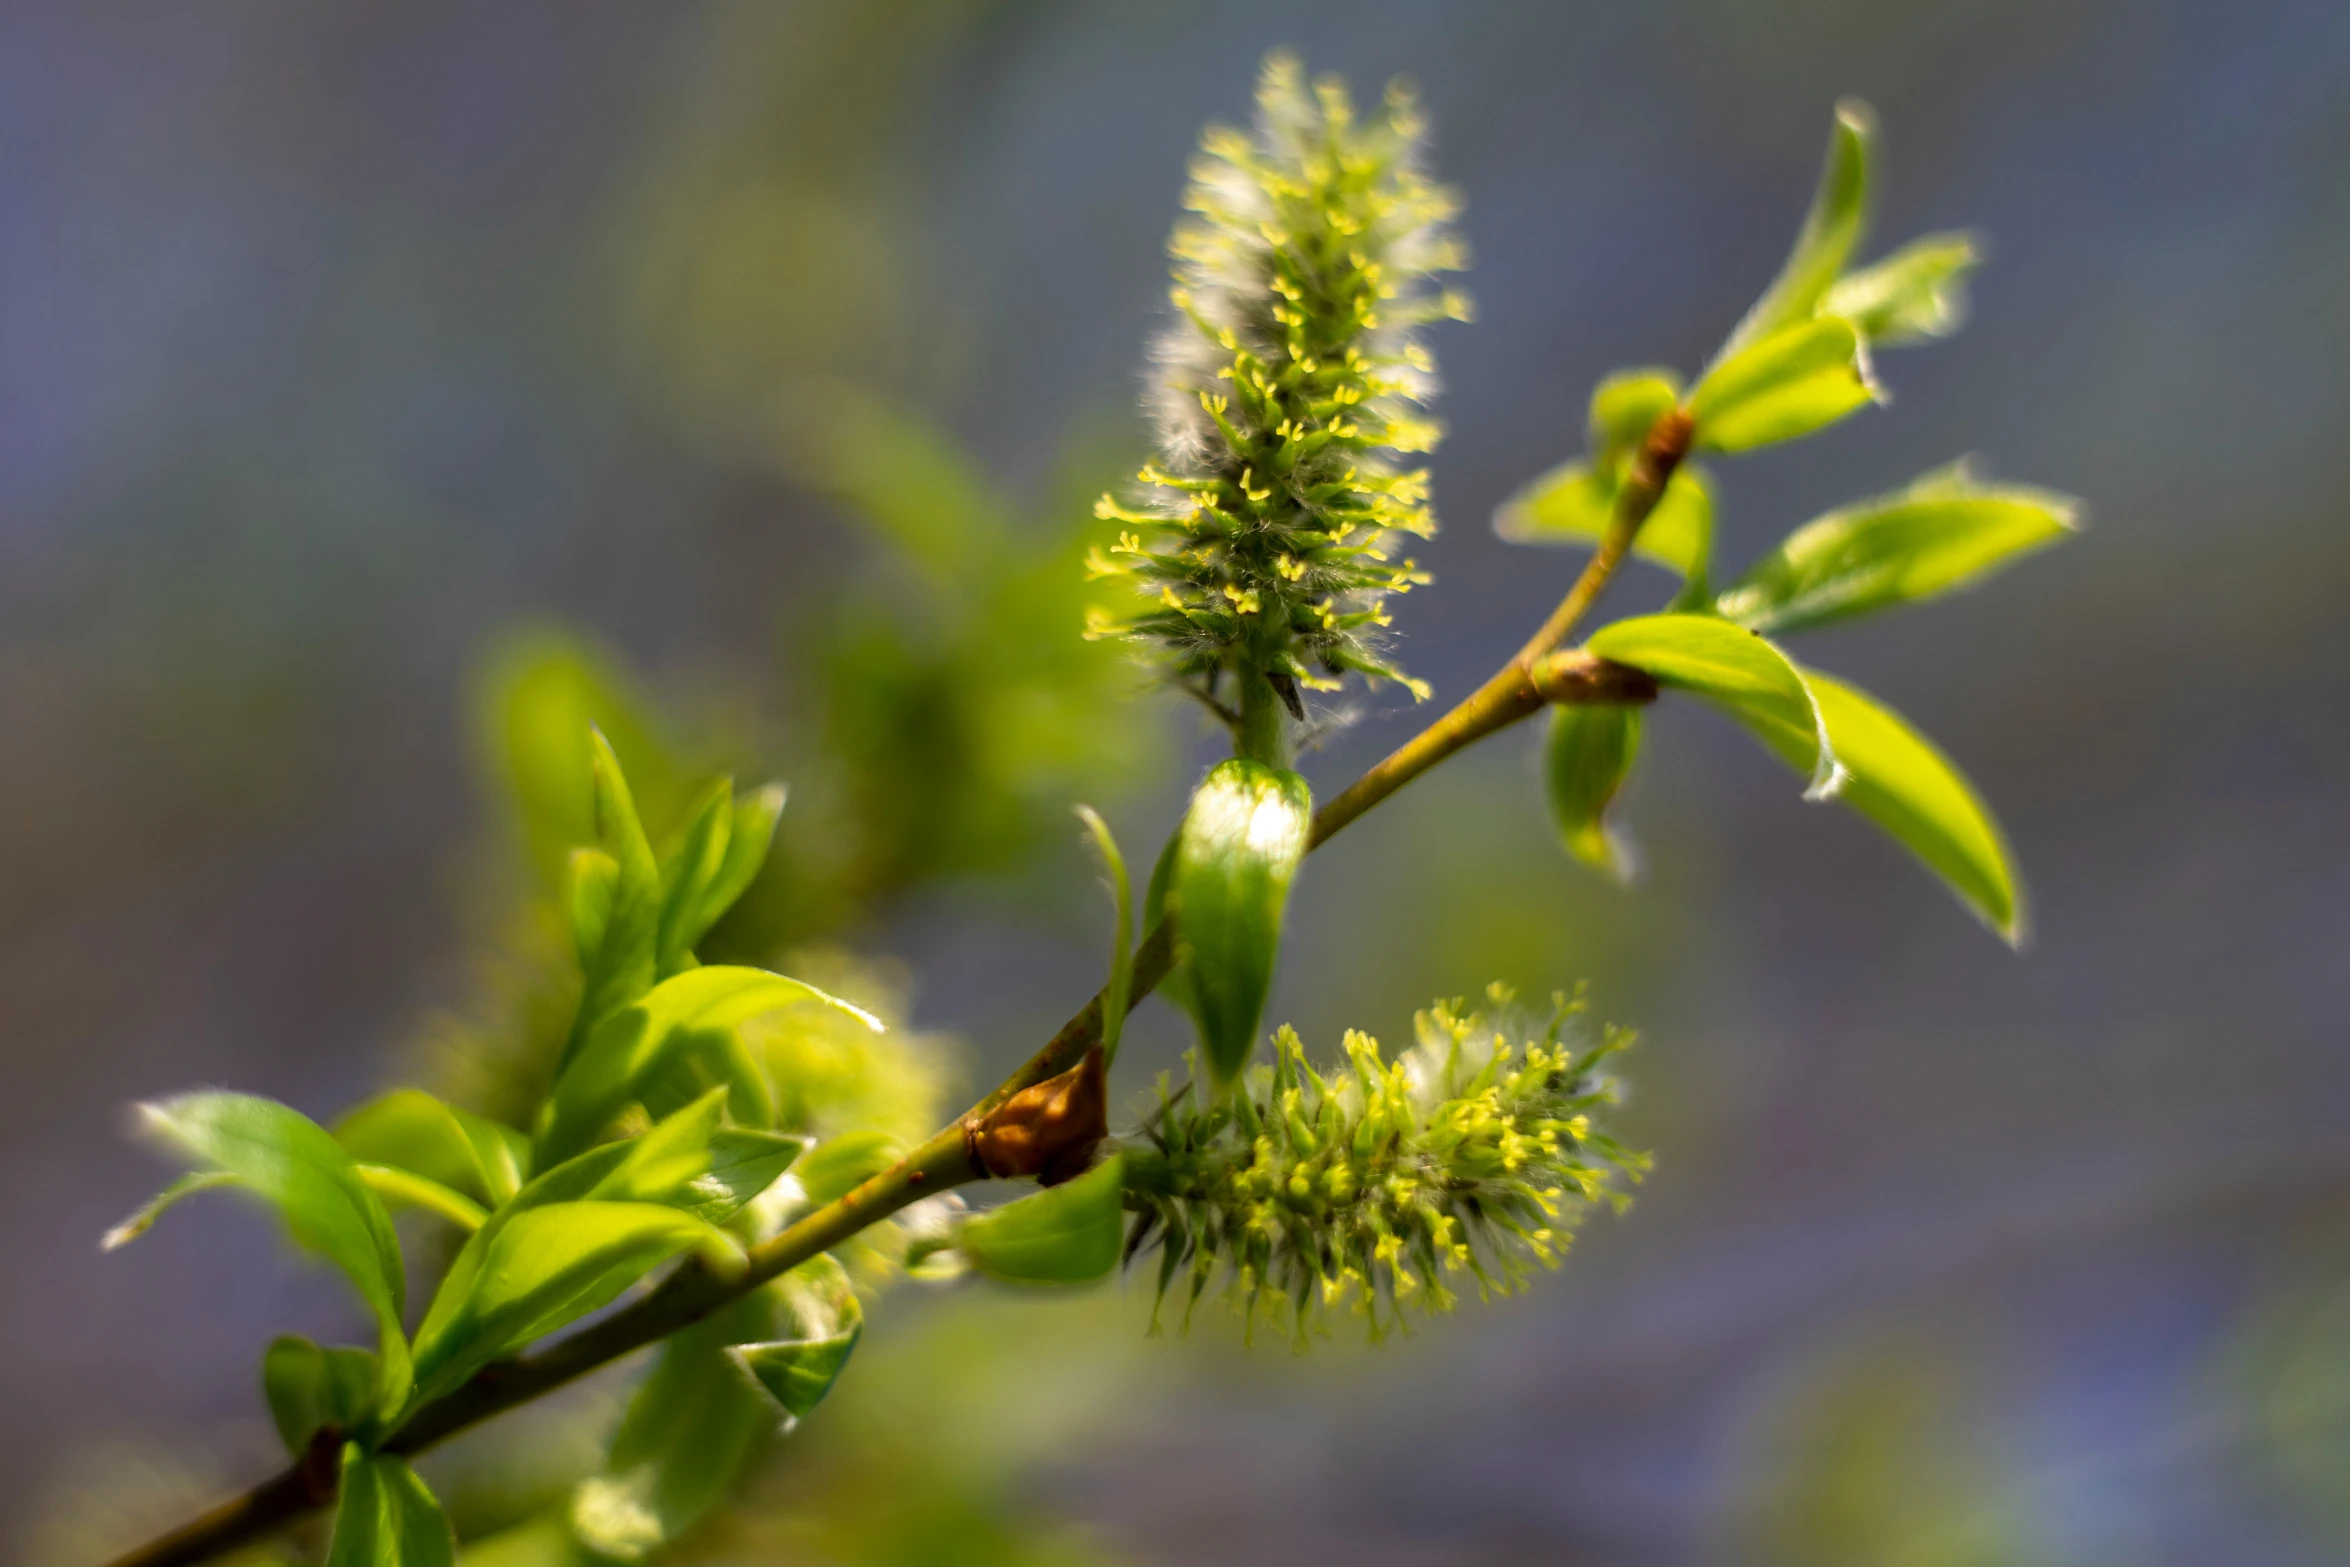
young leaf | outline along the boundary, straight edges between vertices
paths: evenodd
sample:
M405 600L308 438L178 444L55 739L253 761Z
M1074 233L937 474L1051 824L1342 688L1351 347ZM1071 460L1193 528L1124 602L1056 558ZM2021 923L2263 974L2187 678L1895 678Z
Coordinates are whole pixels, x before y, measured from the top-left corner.
M415 1351L418 1399L435 1397L500 1355L543 1336L607 1304L661 1263L693 1249L719 1266L740 1265L740 1247L725 1233L673 1207L645 1202L577 1201L550 1204L496 1216L459 1255L417 1334Z
M1214 768L1195 792L1180 830L1166 896L1181 956L1189 970L1191 996L1208 1064L1218 1083L1231 1081L1245 1065L1253 1047L1272 979L1287 892L1306 850L1311 816L1310 790L1300 776L1237 757Z
M1869 164L1876 130L1873 112L1859 100L1847 99L1837 103L1828 150L1812 201L1790 254L1777 277L1732 333L1715 359L1717 365L1788 326L1810 319L1857 246L1867 225L1869 202Z
M1635 869L1629 846L1607 820L1607 813L1637 757L1641 728L1640 708L1610 704L1564 704L1553 707L1546 749L1546 784L1553 821L1569 853L1619 883L1629 882Z
M1604 481L1596 477L1588 464L1578 461L1559 466L1530 482L1497 510L1492 523L1497 536L1512 543L1593 545L1606 533L1612 520L1620 475ZM1701 469L1685 463L1676 470L1654 509L1634 538L1633 552L1691 581L1704 582L1711 554L1713 506L1709 481Z
M115 1251L146 1233L161 1216L186 1198L207 1190L241 1184L239 1177L224 1170L192 1172L173 1181L134 1213L105 1233L100 1242L101 1251Z
M721 1125L721 1113L730 1101L731 1090L723 1086L703 1094L636 1137L595 1147L549 1170L526 1186L492 1221L497 1222L524 1209L571 1201L651 1202L678 1208L714 1224L724 1221L780 1176L806 1146L805 1139L759 1130Z
M267 1405L288 1453L299 1459L322 1427L347 1432L358 1426L370 1412L379 1374L377 1357L364 1349L340 1346L324 1348L305 1338L288 1335L272 1340L262 1360L262 1380Z
M408 1346L400 1325L405 1293L403 1262L389 1217L348 1154L328 1132L287 1106L259 1097L221 1092L199 1092L140 1106L147 1128L189 1155L252 1190L277 1209L298 1245L323 1256L345 1275L376 1318L382 1341L382 1401L388 1408L404 1397L410 1376Z
M707 890L723 867L733 822L733 790L731 778L714 780L696 804L678 841L660 864L661 906L656 935L656 971L664 979L691 965L691 948L702 932L696 924Z
M977 1270L1000 1281L1032 1285L1084 1284L1105 1276L1116 1268L1123 1243L1122 1155L1116 1155L1083 1175L964 1221L956 1243Z
M1081 805L1076 808L1110 877L1113 907L1112 960L1103 998L1100 1042L1106 1064L1114 1061L1129 1001L1132 932L1131 887L1124 859L1106 822L1091 807Z
M809 1201L818 1206L837 1200L866 1180L895 1164L904 1153L900 1143L886 1132L866 1128L823 1139L800 1160L797 1177Z
M743 1344L729 1351L730 1356L783 1411L786 1431L813 1411L830 1391L861 1335L863 1312L844 1269L827 1254L795 1268L768 1287L782 1320L778 1338L765 1342Z
M487 1215L483 1207L466 1196L438 1182L401 1168L360 1162L356 1167L365 1184L387 1203L434 1213L468 1231L479 1229Z
M620 867L613 856L598 848L582 846L571 850L567 863L566 904L576 957L584 973L598 960L617 894Z
M1968 276L1981 262L1980 248L1972 235L1959 232L1932 234L1915 241L1870 266L1840 278L1823 297L1819 312L1848 318L1873 347L1902 346L1947 336L1963 325L1967 309L1966 286Z
M386 1455L370 1455L354 1442L343 1449L339 1498L325 1567L455 1567L456 1543L452 1527L433 1495L402 1459Z
M778 1311L771 1288L752 1293L665 1340L656 1364L632 1398L613 1439L603 1471L579 1484L568 1517L573 1534L600 1557L636 1562L684 1532L728 1493L758 1443L776 1424L771 1401L728 1353L731 1345L774 1336Z
M1716 617L1690 614L1666 614L1627 619L1601 628L1585 644L1592 653L1646 671L1662 684L1703 697L1726 710L1776 749L1800 757L1810 777L1807 799L1832 797L1843 779L1830 736L1804 674L1767 639Z
M786 800L786 791L781 784L771 784L735 800L725 857L703 890L700 905L692 914L690 944L695 944L739 901L766 862Z
M1642 369L1617 372L1602 380L1592 395L1589 410L1589 451L1605 466L1612 466L1611 460L1631 451L1644 440L1657 419L1676 405L1682 388L1678 376L1669 369Z
M561 1064L567 1067L589 1038L593 1029L609 1014L641 997L656 982L656 946L660 914L660 880L656 861L616 756L600 731L590 736L595 807L600 839L616 866L608 910L596 931L598 938L593 959L583 963L583 993ZM575 934L581 924L575 902Z
M1717 601L1720 614L1760 632L1780 632L1816 626L1974 586L2018 558L2066 538L2078 526L2078 505L2071 498L2031 488L1985 484L1960 464L1925 476L1906 489L1834 511L1799 529L1755 565Z
M511 1198L520 1187L528 1167L528 1143L523 1134L500 1123L460 1110L421 1090L401 1088L372 1099L338 1120L333 1129L338 1142L358 1161L409 1171L452 1189L484 1205L495 1206Z
M1800 438L1832 425L1864 405L1880 400L1865 342L1851 322L1831 315L1792 324L1756 341L1720 363L1700 382L1690 401L1694 448L1734 452Z
M1849 778L1840 798L1884 829L1946 883L1968 907L2012 945L2021 945L2025 935L2023 900L2007 844L1994 818L1957 767L1899 716L1857 688L1815 671L1807 677ZM1781 756L1800 769L1801 759L1782 731L1772 741Z
M557 1082L540 1146L543 1161L567 1157L597 1135L694 1037L730 1029L755 1016L795 1002L814 1001L856 1017L877 1033L883 1026L867 1012L803 982L755 968L714 965L690 970L662 981L637 1002L610 1016L596 1029Z

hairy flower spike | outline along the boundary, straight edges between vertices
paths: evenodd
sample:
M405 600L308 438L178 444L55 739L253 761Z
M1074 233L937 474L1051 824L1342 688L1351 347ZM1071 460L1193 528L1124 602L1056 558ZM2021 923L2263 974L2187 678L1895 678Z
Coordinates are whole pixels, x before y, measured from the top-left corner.
M1425 471L1402 467L1399 455L1432 450L1441 428L1418 411L1435 393L1434 362L1415 334L1432 319L1466 316L1466 300L1430 285L1431 276L1465 266L1465 250L1447 227L1458 204L1419 167L1423 127L1408 93L1391 87L1384 114L1358 122L1343 84L1327 77L1309 87L1295 58L1275 53L1261 74L1255 135L1211 126L1191 169L1187 218L1172 234L1178 320L1155 344L1152 408L1160 427L1161 460L1142 471L1143 497L1132 507L1106 496L1098 511L1135 529L1138 547L1088 564L1092 572L1127 577L1145 604L1135 615L1095 620L1089 635L1128 634L1160 649L1179 680L1216 706L1225 676L1250 671L1325 690L1350 670L1427 692L1387 663L1379 648L1383 598L1427 579L1397 548L1397 535L1433 533Z
M1161 1086L1159 1103L1125 1153L1130 1259L1158 1251L1160 1299L1182 1279L1187 1307L1221 1279L1250 1322L1278 1321L1302 1343L1341 1304L1366 1315L1373 1340L1406 1323L1406 1304L1429 1315L1449 1308L1464 1277L1482 1298L1513 1291L1535 1266L1556 1267L1573 1226L1595 1201L1624 1205L1648 1161L1594 1128L1591 1112L1614 1101L1617 1086L1601 1068L1632 1036L1581 1024L1582 1000L1557 996L1547 1023L1535 1028L1498 985L1479 1012L1441 1003L1416 1017L1417 1044L1391 1062L1367 1034L1347 1033L1344 1066L1324 1075L1308 1064L1294 1030L1279 1031L1274 1065L1259 1068L1221 1102Z

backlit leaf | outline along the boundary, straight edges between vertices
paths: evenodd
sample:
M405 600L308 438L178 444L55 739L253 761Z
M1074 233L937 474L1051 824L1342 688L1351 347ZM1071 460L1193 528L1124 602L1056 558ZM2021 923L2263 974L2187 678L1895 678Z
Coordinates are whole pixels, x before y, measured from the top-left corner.
M583 993L561 1064L567 1068L601 1020L645 994L657 978L657 940L660 915L660 880L656 860L616 756L601 732L590 736L597 831L603 849L615 863L612 891L593 957L583 962Z
M1950 335L1963 325L1967 309L1966 281L1982 259L1979 247L1972 235L1961 232L1933 234L1918 239L1870 266L1840 278L1823 297L1819 311L1848 318L1873 347L1902 346Z
M679 1536L728 1493L757 1445L776 1425L772 1401L728 1352L732 1345L774 1337L779 1313L771 1287L756 1291L663 1341L656 1363L634 1394L613 1438L604 1471L582 1482L574 1493L568 1521L578 1541L603 1557L634 1562Z
M1825 316L1791 325L1758 340L1718 365L1697 387L1690 402L1695 448L1734 452L1795 439L1817 432L1880 398L1864 342L1851 323L1838 317Z
M1737 718L1776 750L1799 757L1810 776L1807 798L1829 798L1843 778L1826 726L1803 673L1772 644L1760 636L1712 615L1667 614L1626 619L1601 628L1585 644L1590 652L1647 672L1664 685L1705 698Z
M1866 104L1849 98L1837 104L1830 141L1814 196L1791 252L1776 278L1731 334L1717 358L1717 364L1793 324L1809 320L1851 256L1865 230L1870 202L1869 168L1876 131L1874 115Z
M436 1499L404 1461L394 1456L368 1454L356 1442L343 1449L339 1495L325 1567L455 1567L456 1536Z
M714 966L689 970L661 982L638 1001L604 1020L557 1082L541 1142L542 1158L562 1159L592 1140L694 1037L732 1028L760 1014L798 1002L814 1002L854 1016L878 1033L882 1025L867 1012L800 981L752 967Z
M1535 479L1498 509L1493 520L1496 535L1512 543L1594 546L1612 522L1617 484L1596 480L1588 464L1580 461L1564 464ZM1687 579L1703 583L1711 555L1713 507L1710 484L1702 469L1685 463L1676 470L1654 509L1634 538L1633 552Z
M1637 756L1643 715L1637 706L1610 704L1561 704L1552 708L1545 758L1547 793L1553 822L1570 854L1620 883L1629 881L1635 868L1630 849L1606 816Z
M821 1256L790 1271L769 1287L780 1313L778 1337L765 1342L742 1344L728 1353L783 1411L786 1430L814 1411L833 1386L862 1333L862 1309L845 1272L831 1256Z
M644 1202L576 1200L496 1214L459 1255L416 1336L418 1398L430 1398L461 1382L481 1366L606 1305L660 1264L691 1249L721 1268L740 1265L740 1247L722 1231L674 1207Z
M800 1161L795 1174L811 1203L820 1206L838 1199L868 1179L895 1165L905 1152L897 1140L884 1131L865 1129L836 1135L818 1142Z
M1973 586L2015 560L2067 537L2077 527L2078 505L2071 498L2027 487L1990 485L1977 479L1961 465L1925 476L1905 490L1842 508L1798 529L1720 596L1720 613L1757 631L1779 632L1819 625Z
M1116 1268L1123 1243L1122 1156L1115 1156L1072 1181L1045 1189L964 1221L956 1243L977 1270L1002 1282L1059 1285L1087 1283L1106 1276Z
M270 1413L289 1454L300 1458L321 1427L349 1433L370 1413L379 1376L378 1357L365 1350L347 1346L322 1347L305 1338L288 1335L271 1342L261 1363L263 1388Z
M510 1198L520 1187L528 1166L528 1140L515 1129L454 1107L419 1089L398 1089L366 1102L335 1123L334 1136L357 1161L405 1170L453 1189L478 1202L492 1207Z
M329 1132L287 1106L259 1097L221 1092L198 1092L140 1106L146 1127L171 1145L262 1197L279 1213L297 1244L328 1259L351 1283L377 1320L383 1361L381 1395L387 1407L405 1395L409 1376L408 1346L401 1329L405 1275L396 1235L381 1202L366 1185L351 1157Z
M1680 378L1668 369L1643 369L1618 372L1603 379L1592 395L1589 410L1589 450L1604 462L1637 448L1660 417L1676 405L1681 391Z
M723 867L734 821L732 779L721 778L712 784L696 804L679 841L660 866L661 904L656 942L656 960L658 976L665 978L691 965L691 949L705 927L699 922L706 894Z
M1287 894L1307 845L1312 806L1309 789L1300 776L1237 757L1214 768L1195 792L1181 827L1166 893L1180 955L1189 970L1190 994L1208 1064L1219 1083L1236 1077L1252 1052L1273 975Z
M1840 798L1884 829L1938 876L1987 924L2014 946L2025 938L2025 921L2020 885L1999 826L1961 771L1901 717L1859 689L1815 671L1807 675L1840 759L1849 776ZM1782 733L1774 746L1791 765L1802 766L1801 756Z
M467 1230L477 1229L486 1217L486 1210L472 1199L436 1181L396 1167L360 1162L357 1167L363 1181L387 1204L433 1213Z
M767 861L786 800L786 791L780 784L771 784L739 797L734 801L725 857L702 891L701 902L692 918L695 944L740 900Z

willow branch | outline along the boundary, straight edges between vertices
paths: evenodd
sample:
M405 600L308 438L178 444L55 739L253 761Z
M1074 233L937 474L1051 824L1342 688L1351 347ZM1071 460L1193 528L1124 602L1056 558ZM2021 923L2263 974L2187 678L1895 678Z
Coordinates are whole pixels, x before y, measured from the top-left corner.
M416 1410L383 1442L382 1451L408 1456L671 1335L923 1197L977 1178L971 1154L972 1129L1021 1091L1074 1069L1101 1038L1103 997L1098 994L1025 1064L954 1123L898 1163L750 1250L747 1270L723 1277L692 1261L636 1303L534 1353L493 1363L456 1389ZM1521 651L1483 686L1315 811L1308 848L1313 848L1449 755L1554 703L1643 703L1655 700L1657 684L1642 672L1578 651L1559 651L1616 573L1690 445L1689 418L1676 408L1656 420L1620 487L1608 530L1568 594ZM273 1478L112 1562L108 1567L189 1567L267 1535L333 1502L335 1476L331 1436ZM1172 928L1161 920L1134 952L1129 1005L1146 996L1170 972L1175 954Z

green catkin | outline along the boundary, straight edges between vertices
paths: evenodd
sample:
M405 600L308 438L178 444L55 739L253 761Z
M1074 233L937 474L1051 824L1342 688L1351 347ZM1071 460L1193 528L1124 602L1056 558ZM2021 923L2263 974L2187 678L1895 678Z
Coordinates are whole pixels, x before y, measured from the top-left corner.
M1416 1017L1417 1043L1391 1062L1369 1036L1349 1031L1345 1064L1325 1075L1308 1064L1294 1030L1277 1033L1274 1064L1255 1068L1235 1093L1216 1100L1160 1083L1158 1104L1125 1150L1130 1262L1157 1250L1160 1301L1183 1279L1185 1312L1219 1279L1253 1329L1260 1321L1281 1327L1301 1345L1339 1308L1364 1314L1372 1340L1456 1304L1456 1286L1472 1286L1481 1299L1513 1292L1535 1268L1557 1265L1580 1218L1597 1202L1622 1206L1649 1162L1596 1128L1593 1117L1616 1099L1616 1083L1602 1068L1633 1036L1582 1025L1582 1001L1558 995L1547 1023L1534 1028L1497 985L1479 1012L1443 1002Z
M1392 87L1382 114L1358 122L1343 85L1328 77L1309 85L1294 57L1274 54L1261 72L1254 135L1211 127L1190 170L1186 218L1172 234L1177 320L1155 345L1151 409L1159 428L1160 458L1143 469L1133 504L1105 495L1096 512L1123 525L1117 545L1089 556L1090 573L1130 583L1144 606L1128 615L1097 607L1088 618L1090 636L1128 635L1155 650L1175 679L1237 723L1240 706L1225 686L1269 676L1295 711L1294 688L1333 689L1349 671L1427 691L1391 665L1380 652L1386 597L1428 579L1399 550L1405 536L1433 533L1426 471L1402 460L1432 449L1442 431L1424 414L1436 377L1418 329L1437 318L1467 318L1467 300L1430 279L1465 266L1465 251L1448 227L1458 202L1421 172L1422 123L1408 92Z

